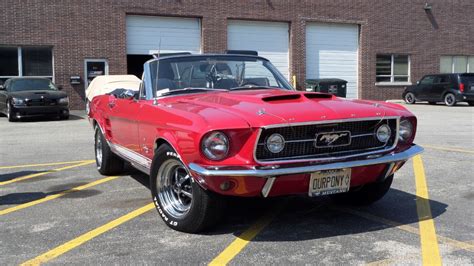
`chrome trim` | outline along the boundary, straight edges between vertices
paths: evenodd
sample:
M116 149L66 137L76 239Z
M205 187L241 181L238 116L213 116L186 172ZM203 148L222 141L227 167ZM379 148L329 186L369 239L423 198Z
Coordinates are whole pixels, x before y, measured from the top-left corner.
M406 161L412 157L423 152L424 149L420 146L413 144L412 146L403 152L387 154L376 158L353 160L355 161L340 162L293 167L268 169L258 169L226 170L219 170L219 168L215 166L208 166L205 168L202 166L194 163L190 163L189 166L192 172L196 173L202 176L243 176L262 177L266 178L271 177L277 177L283 175L287 175L309 173L325 170L348 168L381 164L386 164L396 162Z
M268 177L263 187L261 192L263 197L265 198L268 197L268 196L270 192L274 182L276 178L274 177Z
M304 139L300 140L295 140L285 141L285 143L291 143L308 142L314 142L315 139ZM376 134L372 133L366 133L368 134L351 135L351 139L354 138L369 136L373 136ZM266 145L264 144L266 143L257 143L257 145L262 146Z
M128 161L139 170L147 174L150 174L150 172L152 160L136 152L117 144L111 143L113 142L108 141L108 144L112 151L114 153L126 160Z
M256 144L254 148L253 154L255 162L265 165L272 164L287 163L310 162L319 162L323 161L345 159L363 156L391 151L397 146L399 140L398 135L401 117L397 116L388 116L378 119L374 119L374 117L368 118L343 119L335 120L331 120L295 123L277 124L266 126L261 127L258 132L256 140ZM393 145L387 149L380 150L369 152L362 153L346 156L340 157L320 158L292 159L282 160L279 157L278 160L270 161L264 161L258 160L256 154L259 140L263 129L286 127L298 126L307 125L330 124L337 123L346 122L369 121L384 120L387 119L396 119L396 125L395 140ZM365 149L366 151L374 148L368 148L370 149ZM379 146L375 148L383 147Z

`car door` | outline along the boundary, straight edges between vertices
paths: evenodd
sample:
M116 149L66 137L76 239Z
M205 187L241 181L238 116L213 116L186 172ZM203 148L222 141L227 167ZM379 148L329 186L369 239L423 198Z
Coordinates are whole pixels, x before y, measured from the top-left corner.
M429 91L429 95L428 95L430 100L434 100L438 101L442 100L444 92L449 89L450 85L451 85L449 76L447 75L440 75L435 78L432 88Z
M112 94L109 96L108 109L111 132L111 138L113 143L127 149L125 152L139 152L138 137L138 128L137 119L139 107L139 103L138 99L126 97L122 94L116 95Z
M431 76L426 76L422 78L422 79L418 85L416 91L416 96L418 100L426 100L430 99L430 90L431 90L434 83L436 76L430 75Z

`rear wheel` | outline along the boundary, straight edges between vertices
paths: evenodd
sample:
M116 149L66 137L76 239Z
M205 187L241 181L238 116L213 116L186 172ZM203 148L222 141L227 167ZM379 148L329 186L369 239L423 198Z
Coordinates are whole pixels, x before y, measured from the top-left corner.
M408 104L414 104L416 101L415 95L411 92L407 92L404 97L404 101Z
M364 185L361 187L354 190L351 189L349 192L338 194L333 195L332 197L336 202L344 204L353 205L369 205L381 199L389 190L393 180L393 175L388 177L382 182L372 183Z
M9 102L7 102L7 117L9 122L12 122L17 121L17 118L16 118L14 113L12 109L11 103Z
M111 151L109 146L99 127L97 126L95 130L95 151L96 163L98 171L103 175L114 175L119 174L123 171L124 165L123 160L116 155Z
M444 101L447 106L452 106L456 105L456 99L454 94L452 93L447 93L444 97Z
M180 231L191 233L195 233L203 230L215 224L220 217L224 204L222 199L217 195L200 187L194 180L181 160L174 150L169 145L162 145L157 150L154 157L151 174L151 180L150 185L153 199L156 209L165 223L171 228Z

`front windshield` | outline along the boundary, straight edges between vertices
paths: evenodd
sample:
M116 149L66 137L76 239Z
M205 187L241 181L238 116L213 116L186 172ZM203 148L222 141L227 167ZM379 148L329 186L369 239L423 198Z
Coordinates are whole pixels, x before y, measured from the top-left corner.
M57 89L51 81L47 79L33 79L27 78L29 79L22 79L12 80L10 88L11 91L19 91L50 90L57 90Z
M170 93L177 92L203 90L223 90L246 89L270 89L274 88L292 90L291 86L272 64L265 60L252 57L220 56L210 56L208 57L200 56L198 57L187 57L163 59L151 63L150 67L152 79L152 84L157 96Z

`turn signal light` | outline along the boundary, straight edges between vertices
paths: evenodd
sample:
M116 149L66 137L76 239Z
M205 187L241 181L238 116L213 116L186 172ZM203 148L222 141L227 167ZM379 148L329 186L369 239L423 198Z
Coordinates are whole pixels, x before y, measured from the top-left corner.
M460 92L464 92L465 86L465 84L464 83L460 83L459 87L460 91Z

